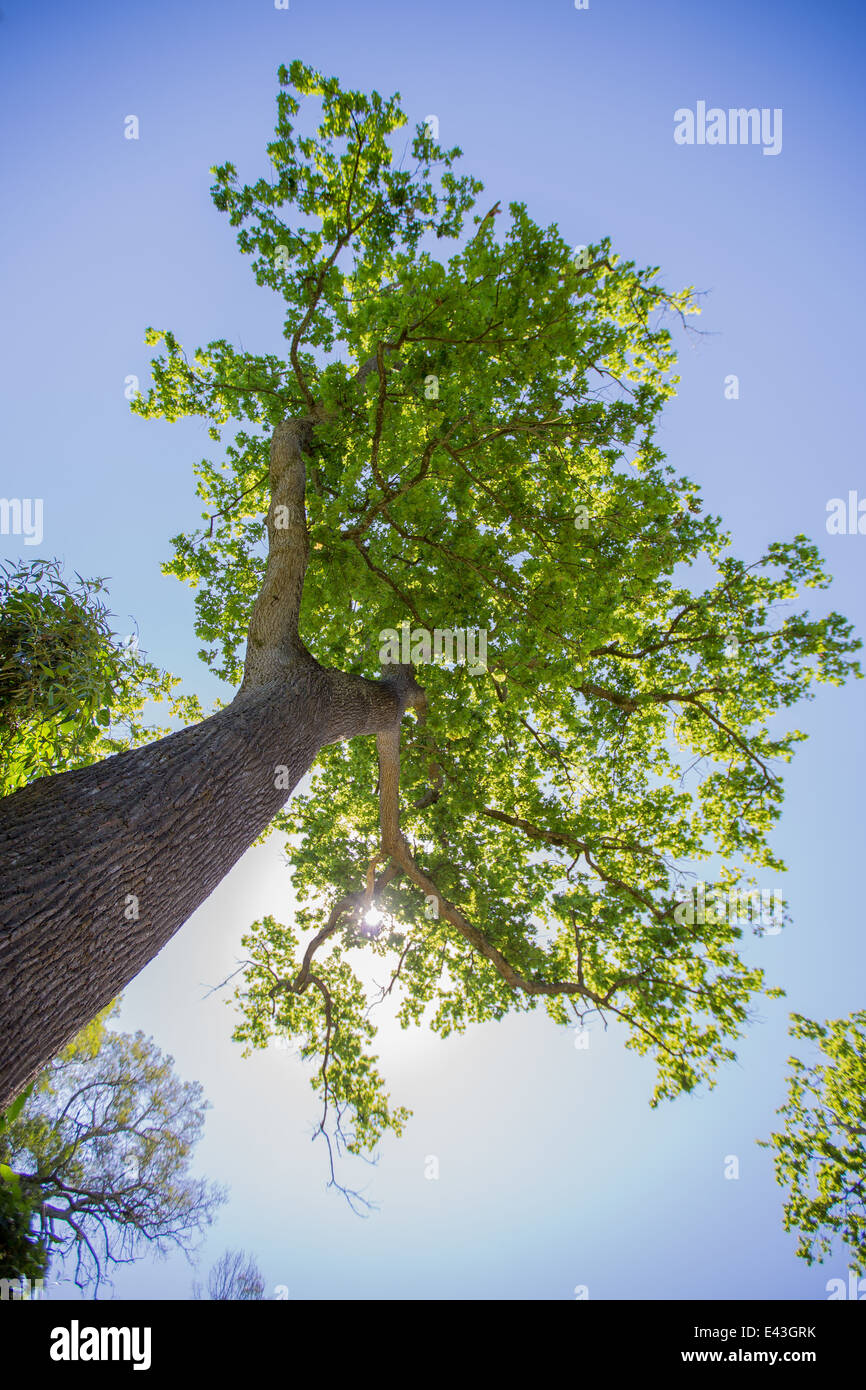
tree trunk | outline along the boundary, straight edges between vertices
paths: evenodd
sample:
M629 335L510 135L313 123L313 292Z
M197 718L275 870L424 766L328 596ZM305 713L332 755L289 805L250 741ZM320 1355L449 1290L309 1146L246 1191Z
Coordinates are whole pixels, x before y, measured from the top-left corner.
M151 960L210 893L283 806L323 745L399 726L404 710L424 699L409 666L387 667L380 682L320 667L299 638L298 624L309 549L305 512L306 454L323 413L318 409L308 416L277 425L270 448L269 554L262 586L253 606L248 634L243 685L230 705L199 724L84 769L40 779L0 800L0 1109Z
M324 745L357 734L371 734L397 723L408 700L402 675L377 682L324 669L300 650L278 682L242 690L229 706L202 722L142 748L119 754L88 768L39 779L0 801L0 1110L60 1049L140 972L206 898L278 812Z

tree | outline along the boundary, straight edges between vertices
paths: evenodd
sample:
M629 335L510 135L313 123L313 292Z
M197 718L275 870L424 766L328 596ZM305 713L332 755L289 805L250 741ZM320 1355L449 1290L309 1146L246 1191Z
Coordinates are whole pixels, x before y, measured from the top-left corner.
M26 1282L43 1279L47 1269L48 1255L45 1240L32 1230L36 1216L33 1196L22 1191L20 1177L5 1163L0 1162L0 1277L7 1281L20 1279L19 1293L23 1295L26 1290ZM28 1087L0 1117L0 1152L4 1133L21 1111L33 1087ZM0 1298L7 1295L8 1283L0 1291Z
M255 1301L264 1299L265 1283L254 1257L242 1250L226 1250L211 1268L207 1283L208 1296L210 1300ZM197 1299L202 1297L199 1285L194 1285L193 1297Z
M0 739L2 743L0 790L4 795L36 779L59 771L86 766L124 749L150 742L159 731L141 721L142 709L147 702L169 700L172 713L191 719L202 715L197 699L172 695L178 679L157 668L138 648L136 635L121 639L110 628L110 615L100 596L106 589L103 579L65 581L58 561L37 559L21 564L0 563Z
M785 1127L760 1144L775 1150L775 1179L787 1192L784 1213L784 1229L800 1234L796 1253L810 1265L831 1253L836 1238L849 1248L852 1268L858 1276L866 1274L866 1010L859 1010L842 1019L817 1022L793 1013L790 1035L817 1044L817 1058L809 1062L790 1056L787 1101L776 1113L784 1117Z
M136 1259L149 1247L160 1255L175 1247L190 1252L226 1197L220 1188L188 1174L191 1155L201 1135L207 1106L198 1082L181 1082L173 1072L173 1061L142 1033L126 1034L106 1028L110 1007L88 1025L38 1078L26 1103L0 1134L0 1158L16 1174L19 1187L38 1219L40 1237L50 1256L73 1257L75 1284L97 1292L112 1266Z
M25 1198L10 1173L0 1173L0 1278L9 1281L35 1281L43 1278L47 1270L48 1254L46 1246L38 1234L33 1231L34 1210L30 1202ZM7 1297L8 1283L0 1287L0 1298ZM22 1282L19 1286L19 1293L24 1293L27 1286Z
M364 991L344 955L368 934L373 953L391 952L407 1023L434 1004L433 1026L442 1032L542 1002L559 1023L593 1008L623 1019L633 1046L658 1058L657 1098L690 1089L726 1059L764 977L739 958L737 924L710 920L684 930L673 915L690 864L720 852L724 887L736 888L749 865L782 870L766 839L782 803L779 769L802 734L769 724L820 680L838 684L857 669L850 626L837 613L779 612L802 589L827 585L818 552L803 536L773 544L749 565L731 555L719 519L702 513L695 486L664 462L654 427L675 382L669 314L684 320L696 307L690 291L671 293L603 241L574 251L555 226L542 230L519 202L474 214L480 182L453 171L461 150L441 148L425 124L395 154L391 138L407 121L396 99L349 91L298 62L280 68L272 178L242 186L230 162L214 169L213 202L228 215L258 282L283 300L285 352L254 355L217 340L187 356L172 331L150 329L153 386L132 405L144 418L204 417L217 444L230 421L240 422L221 462L196 465L206 527L176 539L168 571L194 585L204 660L239 691L227 708L160 741L22 788L0 803L4 909L3 1094L12 1095L60 1042L112 997L155 955L255 839L275 823L294 835L299 927L316 931L301 960L297 938L269 918L253 927L242 1037L253 1046L286 1031L323 1058L317 1079L349 1145L361 1150L406 1112L391 1111L371 1057ZM309 136L294 131L301 97L320 98L320 124ZM315 793L282 807L315 760ZM432 253L447 239L461 242L447 262Z

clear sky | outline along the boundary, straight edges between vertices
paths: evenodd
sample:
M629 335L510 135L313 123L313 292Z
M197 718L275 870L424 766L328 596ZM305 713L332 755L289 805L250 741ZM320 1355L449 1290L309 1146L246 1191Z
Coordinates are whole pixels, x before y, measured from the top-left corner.
M42 545L0 534L0 557L56 556L83 575L107 575L119 631L140 630L142 647L210 702L219 687L196 656L191 592L158 572L173 535L199 521L191 465L208 450L204 422L145 422L128 411L125 378L149 379L145 326L171 327L188 347L220 337L262 353L280 348L280 303L255 284L226 219L211 206L209 167L231 159L246 182L266 171L278 65L298 57L354 87L400 93L411 123L438 115L442 143L464 149L464 168L484 180L488 202L518 200L578 245L608 235L624 257L661 267L663 283L706 291L699 341L681 338L680 389L660 435L672 464L701 483L708 510L723 514L742 558L756 560L767 542L804 531L821 545L836 583L812 607L831 604L864 631L866 536L826 534L827 501L866 490L863 437L864 9L859 0L698 3L688 0L594 0L580 12L570 0L292 0L287 11L266 0L153 0L145 5L2 0L0 62L3 421L0 496L45 499ZM845 1275L844 1252L809 1270L784 1232L770 1154L757 1147L783 1097L789 1009L824 1019L863 1007L866 958L860 877L866 755L863 684L840 691L825 686L795 720L810 736L788 773L785 810L777 833L795 925L747 948L789 997L768 1003L717 1087L650 1111L653 1066L624 1050L621 1029L594 1026L588 1051L540 1014L477 1027L447 1041L385 1027L379 1055L395 1101L415 1110L404 1138L384 1143L378 1167L343 1170L380 1208L361 1221L326 1184L322 1143L309 1143L317 1107L301 1062L279 1049L242 1060L222 995L207 992L234 968L240 935L264 911L287 919L293 899L279 841L252 850L126 993L121 1026L148 1031L213 1103L195 1168L232 1189L203 1254L202 1269L230 1244L254 1251L269 1287L299 1298L570 1299L585 1284L591 1298L824 1298L827 1279ZM766 156L759 145L677 145L673 113L698 104L783 111L781 152ZM182 1257L138 1263L116 1275L117 1297L188 1298L193 1274ZM124 118L138 115L140 139L124 139ZM740 1179L724 1179L726 1156L739 1156ZM426 1155L439 1157L439 1181L425 1179ZM724 398L727 375L739 376L739 399Z

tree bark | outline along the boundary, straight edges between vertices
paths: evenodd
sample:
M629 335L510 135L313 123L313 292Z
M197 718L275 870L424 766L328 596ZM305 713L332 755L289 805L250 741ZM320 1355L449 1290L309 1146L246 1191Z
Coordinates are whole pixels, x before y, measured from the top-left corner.
M270 548L265 578L250 621L244 681L232 704L200 723L83 769L39 779L0 801L0 1111L54 1055L149 963L273 819L325 744L394 727L421 694L408 669L395 667L378 682L320 667L298 638L298 617L307 558L303 449L309 446L310 421L279 425L271 447Z
M0 1110L5 1107L41 1067L135 977L206 898L278 812L323 745L351 735L373 733L399 720L402 696L394 685L325 671L309 657L283 682L241 693L224 711L143 748L120 754L88 768L39 779L0 801Z

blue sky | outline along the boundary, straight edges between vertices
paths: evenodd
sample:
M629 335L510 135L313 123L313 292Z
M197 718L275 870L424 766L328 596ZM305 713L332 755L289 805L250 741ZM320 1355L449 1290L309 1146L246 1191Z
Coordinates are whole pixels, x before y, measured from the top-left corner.
M278 64L299 57L350 85L400 93L411 123L436 113L443 144L463 147L465 168L484 181L489 204L518 200L578 245L608 235L622 256L661 267L664 283L704 290L700 339L679 338L681 383L660 434L671 463L700 483L708 509L723 514L740 556L754 560L768 541L804 532L820 543L835 581L827 601L864 631L864 536L826 534L827 501L866 489L863 448L862 81L864 13L860 4L593 1L581 12L568 0L445 0L411 7L402 0L295 0L282 12L269 0L193 0L137 6L4 3L0 31L4 421L0 495L44 498L43 545L0 534L0 557L54 555L84 575L106 575L120 631L138 624L144 648L209 701L219 688L196 656L191 592L158 572L174 534L198 522L191 466L208 449L203 422L147 422L130 414L123 387L129 374L148 381L145 326L170 327L190 347L220 336L262 353L280 347L280 305L254 283L228 224L209 201L210 166L231 159L246 180L265 172ZM286 1284L291 1298L572 1298L579 1284L594 1298L824 1298L826 1280L846 1274L843 1252L809 1270L783 1230L770 1156L757 1147L783 1097L788 1010L832 1018L863 1006L866 968L859 874L864 777L863 686L824 687L796 721L810 736L788 774L785 810L775 841L785 861L794 927L748 948L789 997L768 1003L717 1087L651 1111L652 1065L624 1050L621 1030L595 1027L586 1052L539 1014L475 1028L446 1041L384 1028L380 1057L395 1100L415 1110L404 1139L383 1144L379 1166L356 1175L380 1210L361 1221L325 1186L324 1154L310 1139L316 1108L302 1064L278 1049L243 1061L221 996L206 993L234 967L241 932L263 912L291 913L291 888L279 841L252 850L126 994L121 1025L151 1032L184 1077L200 1079L213 1105L196 1167L232 1190L203 1255L203 1268L229 1244L255 1252L270 1290ZM783 150L768 158L758 146L678 146L673 112L698 103L783 110ZM183 1259L143 1260L116 1276L117 1297L188 1298L192 1274ZM123 139L124 117L139 116L140 140ZM724 1180L726 1155L740 1157L739 1180ZM424 1179L426 1155L440 1158L439 1181ZM739 399L724 398L725 376L739 376Z

